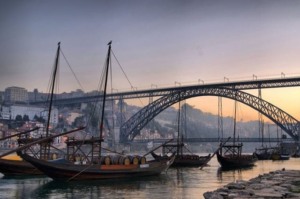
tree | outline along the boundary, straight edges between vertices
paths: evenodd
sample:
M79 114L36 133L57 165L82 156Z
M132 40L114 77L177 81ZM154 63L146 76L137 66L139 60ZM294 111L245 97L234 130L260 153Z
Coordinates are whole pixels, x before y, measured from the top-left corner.
M38 117L36 114L33 119L38 122L43 123L45 123L45 119L41 117Z
M18 127L21 127L24 123L21 115L17 115L15 119L16 123L17 128Z
M21 115L17 115L15 119L17 122L22 122L23 120Z
M30 120L28 115L25 114L23 117L23 121L25 122Z

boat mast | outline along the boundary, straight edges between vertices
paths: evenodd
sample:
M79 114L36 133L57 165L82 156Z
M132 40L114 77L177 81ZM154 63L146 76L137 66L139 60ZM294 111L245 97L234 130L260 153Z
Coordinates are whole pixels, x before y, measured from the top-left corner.
M235 145L236 131L236 110L237 102L235 99L234 108L234 132L233 141L233 145Z
M58 44L58 48L57 48L55 64L54 71L53 71L51 87L50 102L48 113L48 117L46 127L46 137L48 137L49 133L50 120L52 107L53 102L54 90L56 78L57 71L59 59L60 51L60 41Z
M261 121L261 127L262 141L262 147L264 147L264 121Z
M180 149L178 148L181 148L182 141L180 136L180 132L181 124L180 126L181 121L181 117L180 112L181 112L180 108L181 110L181 104L179 100L178 105L179 103L178 116L178 129L177 144L177 155L179 155L179 151Z
M187 135L187 123L186 125L187 121L187 112L186 114L187 110L187 105L185 100L184 102L184 119L183 117L184 121L183 119L184 125L184 135L182 132L182 144L183 142L183 137L185 136L186 139Z
M108 46L108 51L106 60L105 77L105 82L103 94L102 112L101 116L100 127L100 134L99 151L99 155L101 155L101 144L103 137L102 135L103 131L103 124L104 118L105 106L106 96L107 88L107 84L109 68L110 61L111 45L112 41L111 40L108 44L109 48Z

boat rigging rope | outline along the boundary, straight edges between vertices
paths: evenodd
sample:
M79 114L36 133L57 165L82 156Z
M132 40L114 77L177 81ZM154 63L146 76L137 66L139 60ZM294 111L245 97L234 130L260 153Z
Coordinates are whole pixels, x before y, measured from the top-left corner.
M67 181L69 181L73 179L89 168L94 165L92 164L91 164L85 168L81 171L77 173L68 179Z
M84 92L85 90L77 77L71 66L65 56L62 50L60 48L61 53L63 56L67 64L75 78L80 87Z
M123 69L123 68L118 60L115 55L112 49L111 51L112 53L119 66L123 73L125 77L130 85L132 89L134 88L128 77ZM141 99L139 98L138 98L140 102L142 105L143 107L144 105Z
M193 155L196 155L191 151L184 145L184 147L187 151Z

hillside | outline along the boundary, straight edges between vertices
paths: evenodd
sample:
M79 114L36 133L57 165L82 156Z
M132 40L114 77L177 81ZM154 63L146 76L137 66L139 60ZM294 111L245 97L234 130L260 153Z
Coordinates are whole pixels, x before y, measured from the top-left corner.
M186 112L183 107L181 113L181 118L185 116L186 118L185 122L182 122L182 132L186 132L186 138L207 138L218 137L218 116L210 113L204 112L189 105L186 105ZM150 122L145 128L153 130L156 130L163 136L168 133L176 133L178 130L178 110L172 107L169 107L154 118L154 122ZM258 121L238 121L236 126L236 130L237 136L242 138L255 137L259 137L259 133ZM281 136L282 132L275 124L268 123L264 125L264 136L277 138L277 131L279 136ZM233 136L233 117L223 117L223 137Z

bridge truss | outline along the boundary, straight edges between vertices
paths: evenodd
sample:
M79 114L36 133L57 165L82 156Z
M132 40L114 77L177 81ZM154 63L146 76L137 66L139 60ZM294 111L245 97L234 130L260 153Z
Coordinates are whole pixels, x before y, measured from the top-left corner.
M194 97L203 96L219 96L236 100L240 102L249 106L258 111L267 117L276 124L295 140L298 140L299 126L299 122L293 117L279 108L268 102L248 93L235 89L237 88L223 87L218 87L210 86L212 87L194 88L190 87L189 89L183 88L175 90L164 96L160 98L143 108L122 125L120 131L120 141L125 142L133 139L147 123L153 119L157 115L164 110L174 104L182 100Z

